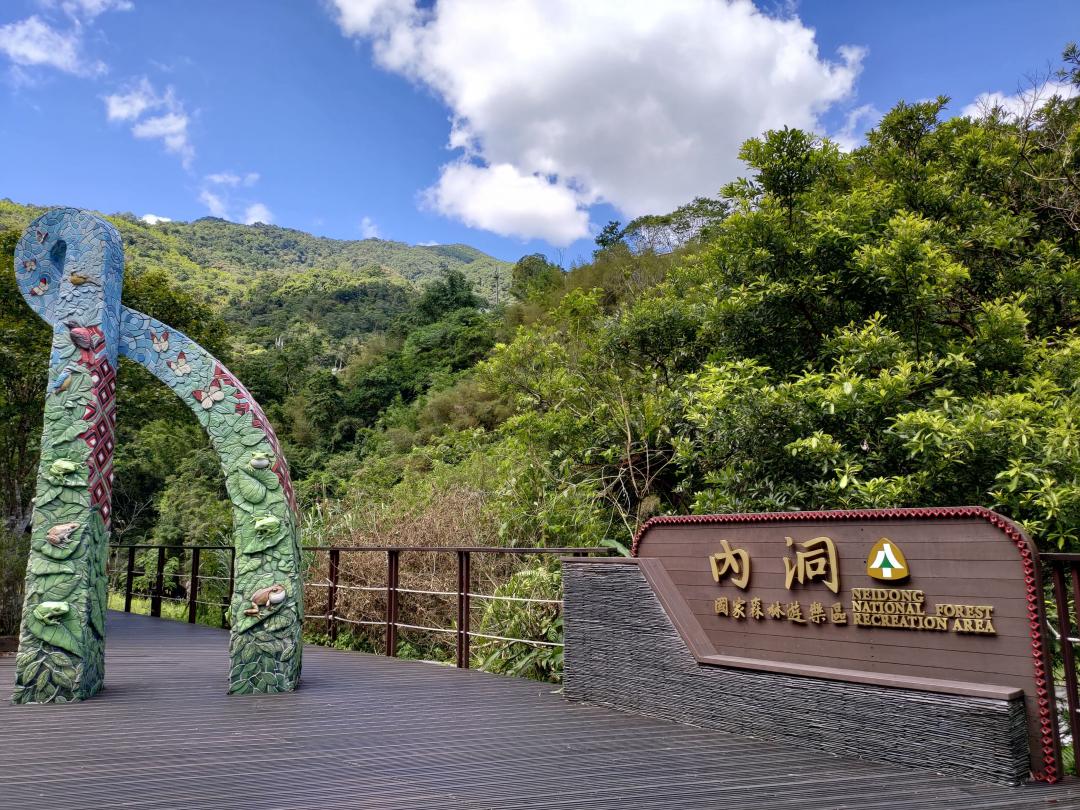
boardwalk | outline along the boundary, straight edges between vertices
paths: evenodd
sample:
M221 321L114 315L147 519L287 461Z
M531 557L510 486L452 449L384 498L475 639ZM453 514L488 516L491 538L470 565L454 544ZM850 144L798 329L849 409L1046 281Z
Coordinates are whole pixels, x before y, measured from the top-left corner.
M0 707L0 808L44 810L76 808L174 808L216 810L379 808L538 808L571 810L661 808L837 810L843 808L917 809L1080 808L1080 787L1073 785L1008 789L817 755L811 758L772 744L566 702L550 686L420 663L316 648L306 650L302 689L292 695L226 698L227 635L221 630L113 613L109 615L107 689L101 696L78 706ZM0 658L0 687L10 693L14 659Z

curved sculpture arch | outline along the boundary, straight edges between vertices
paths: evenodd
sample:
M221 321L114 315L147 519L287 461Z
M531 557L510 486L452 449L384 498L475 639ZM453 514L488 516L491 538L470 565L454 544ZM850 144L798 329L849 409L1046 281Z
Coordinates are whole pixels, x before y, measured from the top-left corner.
M106 593L105 564L110 520L117 356L122 354L143 365L194 410L220 458L233 508L236 557L231 618L229 693L289 692L299 683L301 663L302 589L298 518L287 464L269 421L241 383L199 344L162 322L120 304L124 255L119 234L105 219L76 209L54 209L32 222L16 247L15 268L20 290L30 306L54 328L48 385L14 697L15 702L68 702L93 696L103 685Z

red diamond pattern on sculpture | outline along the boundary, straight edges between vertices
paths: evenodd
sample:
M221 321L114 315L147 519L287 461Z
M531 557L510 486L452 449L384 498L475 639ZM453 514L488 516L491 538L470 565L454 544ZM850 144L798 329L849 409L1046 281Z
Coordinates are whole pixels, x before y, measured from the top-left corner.
M100 356L89 363L93 385L93 399L85 408L84 419L91 424L81 436L93 452L87 461L89 474L88 479L92 506L97 508L107 527L110 523L111 511L112 461L114 447L116 374L106 357Z

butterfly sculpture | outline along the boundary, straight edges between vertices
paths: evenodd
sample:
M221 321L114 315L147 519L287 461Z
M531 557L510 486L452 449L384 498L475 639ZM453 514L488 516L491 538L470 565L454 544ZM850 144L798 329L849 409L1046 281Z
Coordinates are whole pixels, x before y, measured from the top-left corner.
M192 372L192 367L188 362L184 351L180 351L177 355L176 359L167 361L167 365L176 377L183 377Z
M210 383L206 391L200 389L196 389L191 393L205 411L212 408L215 403L224 400L224 395L219 383L215 380Z
M165 331L159 335L152 331L150 331L151 340L154 350L160 353L167 351L169 347L169 332Z
M30 288L30 294L34 296L40 296L46 293L49 288L49 281L47 276L41 276L37 284Z

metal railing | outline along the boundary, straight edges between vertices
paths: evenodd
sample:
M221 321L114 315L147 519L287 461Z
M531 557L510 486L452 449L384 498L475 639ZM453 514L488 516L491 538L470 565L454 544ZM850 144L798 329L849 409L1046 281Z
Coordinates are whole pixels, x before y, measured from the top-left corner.
M456 665L460 668L469 668L471 638L480 638L545 646L562 646L561 642L552 642L473 632L470 627L471 600L475 598L561 605L563 600L516 597L472 592L471 560L473 555L483 554L502 555L607 556L611 550L604 548L565 548L439 547L353 547L320 546L308 547L304 551L325 552L328 557L326 582L308 583L314 587L326 586L327 590L326 614L309 614L304 618L324 620L331 643L336 641L340 624L383 625L385 637L385 655L397 656L397 637L399 628L454 634L456 645ZM440 591L402 588L399 581L401 555L408 553L430 553L455 555L457 564L457 585L455 591ZM399 596L403 593L456 597L456 627L433 627L407 624L399 620ZM375 553L386 554L386 579L384 586L343 586L340 582L340 562L342 553L351 554ZM343 588L372 591L386 591L385 611L381 622L351 620L337 614L338 592Z
M310 572L304 587L326 589L326 609L324 613L306 614L304 620L323 621L330 644L336 642L342 625L382 627L385 638L385 655L393 657L397 655L399 628L455 635L456 666L469 669L471 639L475 638L561 648L562 642L537 639L527 639L471 631L470 620L473 599L556 605L561 610L562 600L473 592L472 562L473 555L609 556L611 549L591 547L546 547L512 548L475 546L468 547L365 546L361 547L311 546L301 551L327 555L326 576L323 581L311 581ZM226 628L234 584L235 549L223 546L194 546L110 545L109 566L109 584L116 582L121 560L125 563L121 589L110 588L111 592L124 595L124 612L131 612L134 596L149 598L151 616L160 617L163 599L187 604L187 622L196 624L198 605L217 606L221 611L221 626ZM430 590L401 587L400 580L402 554L450 554L456 558L457 582L455 590ZM456 627L414 625L400 620L400 594L414 594L456 598ZM386 582L379 585L345 584L341 580L341 554L384 554L386 559ZM200 573L201 556L208 551L223 552L229 555L227 591L223 600L211 602L199 599L200 581L225 577L208 577ZM385 593L385 606L380 619L349 618L338 613L339 595L344 590ZM190 573L185 595L181 597L166 596L166 568L167 557L191 554ZM156 564L152 572L136 568L138 551L156 551ZM135 579L146 577L151 573L153 577L146 592L134 591ZM180 585L181 575L173 574L173 591L184 590Z
M1044 577L1052 588L1052 598L1047 601L1048 613L1048 624L1059 645L1063 670L1067 721L1072 743L1073 764L1076 772L1080 774L1080 689L1078 685L1077 664L1078 652L1076 645L1080 644L1080 554L1062 553L1042 553L1040 557Z
M220 626L224 628L228 623L228 609L233 590L234 578L235 549L231 547L203 545L196 546L180 545L111 545L108 559L107 574L111 592L124 595L124 612L131 612L133 597L138 596L150 599L150 616L161 617L162 601L187 602L188 623L196 623L198 605L217 607L221 610ZM180 557L189 552L191 556L189 583L184 598L166 596L166 559L170 552L179 552ZM153 572L154 578L146 592L135 592L134 587L136 576L143 577L149 573L145 568L136 570L137 551L156 551L156 565ZM210 551L228 554L228 577L218 577L200 573L203 552ZM206 581L219 579L229 582L224 600L211 602L199 599L200 584ZM123 558L126 551L122 591L111 587L116 577L119 563ZM178 573L173 579L179 579Z

